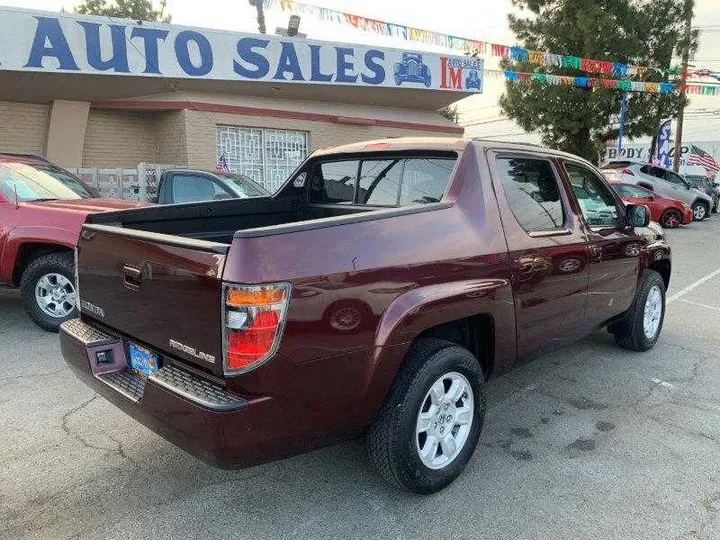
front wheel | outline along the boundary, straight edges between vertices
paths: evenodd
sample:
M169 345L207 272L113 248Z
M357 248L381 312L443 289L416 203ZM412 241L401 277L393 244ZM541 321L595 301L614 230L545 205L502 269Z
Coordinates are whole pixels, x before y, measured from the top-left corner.
M673 229L679 227L682 223L682 214L678 210L672 209L668 209L662 214L660 222L663 227L666 228Z
M647 269L642 282L639 287L631 307L621 320L613 324L610 330L614 335L616 342L623 348L636 351L646 351L652 348L658 340L661 331L665 313L665 287L663 279L658 272Z
M402 368L376 421L368 430L366 439L369 456L379 473L389 481L406 489L421 494L435 493L448 485L464 470L477 445L484 419L486 404L482 371L475 357L467 349L446 341L434 339L420 339L412 346Z
M694 221L703 221L706 217L708 213L708 208L706 203L701 202L697 202L692 205L693 217Z
M72 253L52 253L37 258L30 263L23 273L21 280L21 295L24 306L31 319L39 326L48 331L57 332L61 323L76 316L76 307L77 297L74 280L74 262Z

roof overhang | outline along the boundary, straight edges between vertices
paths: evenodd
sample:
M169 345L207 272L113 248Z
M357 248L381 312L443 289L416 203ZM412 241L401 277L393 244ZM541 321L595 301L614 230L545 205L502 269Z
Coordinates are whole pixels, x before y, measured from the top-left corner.
M0 7L0 51L4 51L0 68L0 101L48 102L57 99L85 101L103 101L179 91L267 97L308 101L321 101L434 110L482 90L482 60L459 56L274 36L238 33L98 17L34 11Z

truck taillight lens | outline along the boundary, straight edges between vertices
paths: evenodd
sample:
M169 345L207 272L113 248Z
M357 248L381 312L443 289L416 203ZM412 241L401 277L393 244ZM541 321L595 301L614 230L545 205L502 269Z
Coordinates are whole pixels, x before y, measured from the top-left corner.
M226 374L236 374L245 372L258 367L270 359L275 353L279 345L284 327L290 295L290 284L278 284L254 286L243 286L226 284L224 288L224 370Z

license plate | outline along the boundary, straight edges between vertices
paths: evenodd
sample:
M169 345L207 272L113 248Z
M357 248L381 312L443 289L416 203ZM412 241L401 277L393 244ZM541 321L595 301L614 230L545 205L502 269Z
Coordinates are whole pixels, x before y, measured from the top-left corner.
M134 343L130 343L129 346L130 366L131 368L148 376L153 372L159 369L159 355L150 351L149 350Z

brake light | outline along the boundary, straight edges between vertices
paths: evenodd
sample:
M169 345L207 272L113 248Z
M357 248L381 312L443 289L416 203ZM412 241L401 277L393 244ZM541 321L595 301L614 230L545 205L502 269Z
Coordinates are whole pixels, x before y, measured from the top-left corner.
M621 170L621 174L629 175L634 176L634 172L630 169L628 168L624 168Z
M226 284L224 288L224 370L226 374L236 374L245 372L258 367L270 359L275 353L279 345L284 327L290 295L290 284L276 284L256 286L243 286Z

